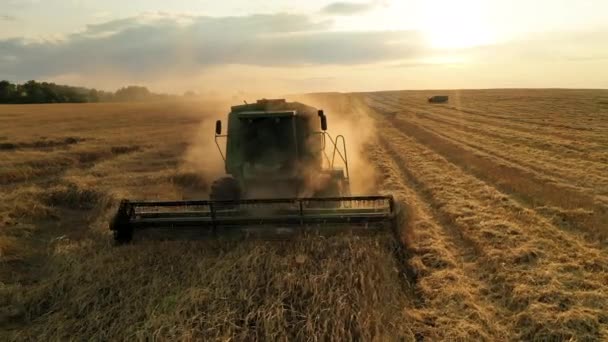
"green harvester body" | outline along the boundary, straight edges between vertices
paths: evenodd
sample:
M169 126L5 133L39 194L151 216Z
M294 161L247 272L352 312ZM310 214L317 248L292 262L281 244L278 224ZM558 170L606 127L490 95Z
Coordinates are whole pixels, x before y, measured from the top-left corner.
M391 196L351 196L346 143L342 134L333 138L327 131L327 119L323 111L301 103L262 99L255 103L232 106L227 118L227 133L222 135L222 122L217 120L215 130L215 142L224 161L226 175L214 181L210 190L209 199L193 201L143 201L123 200L110 224L115 240L120 243L130 242L136 236L147 235L162 239L225 236L289 237L303 233L369 232L386 231L386 227L396 229L398 209Z

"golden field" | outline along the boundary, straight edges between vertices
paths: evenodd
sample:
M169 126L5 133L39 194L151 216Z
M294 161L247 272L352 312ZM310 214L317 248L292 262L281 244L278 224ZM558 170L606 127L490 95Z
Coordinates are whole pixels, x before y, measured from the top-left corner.
M106 225L120 198L177 199L205 197L211 180L222 169L213 139L213 120L224 117L229 104L209 102L0 106L0 339L7 340L216 340L572 340L591 341L608 339L608 90L470 90L444 92L451 96L448 104L427 104L426 97L439 92L410 91L307 95L302 99L327 110L331 132L338 135L340 127L332 128L332 113L347 121L367 123L358 129L365 140L352 142L375 171L359 175L379 192L392 194L407 205L407 221L403 226L403 241L394 241L389 237L308 237L294 241L196 241L144 242L116 248Z

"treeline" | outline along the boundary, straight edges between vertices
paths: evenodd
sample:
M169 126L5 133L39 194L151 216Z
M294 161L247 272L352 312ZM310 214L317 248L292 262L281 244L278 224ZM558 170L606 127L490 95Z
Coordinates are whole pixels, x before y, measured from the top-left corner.
M74 103L97 102L115 102L144 101L163 100L172 98L175 95L160 94L156 94L149 91L146 87L136 86L130 86L121 88L114 92L62 85L58 85L54 83L30 81L23 84L14 84L5 80L0 82L0 103L5 104L25 104L48 103Z

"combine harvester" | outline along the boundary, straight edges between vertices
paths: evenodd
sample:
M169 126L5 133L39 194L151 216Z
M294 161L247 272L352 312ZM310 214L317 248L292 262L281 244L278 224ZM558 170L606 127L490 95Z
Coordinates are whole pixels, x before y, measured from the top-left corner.
M186 234L190 237L238 236L287 237L304 233L368 232L391 231L397 234L398 208L392 196L351 196L346 142L342 134L333 138L327 131L327 118L323 111L297 102L264 99L251 104L233 106L228 116L227 134L222 135L222 121L217 120L215 130L215 142L224 161L227 175L213 182L209 200L162 201L139 201L123 200L109 226L117 243L126 243L150 233L166 240ZM225 153L217 140L226 138Z

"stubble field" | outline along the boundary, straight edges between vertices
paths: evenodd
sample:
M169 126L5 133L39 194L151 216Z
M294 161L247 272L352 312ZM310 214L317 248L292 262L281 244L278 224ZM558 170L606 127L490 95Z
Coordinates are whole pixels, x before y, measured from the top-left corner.
M106 223L120 198L173 199L205 197L210 180L222 169L212 138L214 119L224 117L229 104L188 102L184 103L0 106L0 338L16 340L94 339L99 340L129 339L344 340L604 340L608 336L608 91L576 90L473 90L444 92L451 96L448 104L431 105L425 101L430 92L416 91L307 95L302 100L326 109L332 133L339 134L339 127L332 128L332 115L348 120L365 139L352 144L375 171L360 176L378 192L392 194L408 206L402 241L396 242L387 237L313 237L287 242L244 241L149 242L118 248L112 245Z

